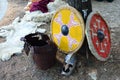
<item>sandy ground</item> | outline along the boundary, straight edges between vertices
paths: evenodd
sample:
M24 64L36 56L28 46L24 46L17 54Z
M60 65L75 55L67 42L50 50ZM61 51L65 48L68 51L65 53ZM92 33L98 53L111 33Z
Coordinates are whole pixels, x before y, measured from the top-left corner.
M0 80L120 80L120 41L120 8L119 3L120 5L120 0L115 0L115 1L111 3L105 2L107 1L102 2L98 2L93 0L92 3L93 7L93 11L97 11L101 13L101 14L105 19L107 21L111 31L112 41L112 46L111 55L109 59L107 61L103 62L96 60L96 58L90 54L89 58L87 60L86 57L78 54L78 63L75 70L72 75L67 77L60 74L60 71L62 67L62 65L58 63L50 69L45 71L41 70L38 70L35 65L28 64L29 62L26 55L24 54L16 56L14 56L8 61L4 62L0 61ZM10 24L13 20L14 19L18 16L22 17L24 15L24 11L23 8L27 3L27 1L25 0L8 0L9 2L9 7L7 12L5 16L1 22L0 21L0 26L6 25ZM93 78L89 76L92 74ZM83 65L80 65L81 64ZM97 77L94 77L95 76Z
M25 5L26 5L28 0L8 0L8 8L6 14L2 20L0 22L0 26L7 25L11 23L15 18L19 16L22 17L25 13L24 14L24 9L23 9Z

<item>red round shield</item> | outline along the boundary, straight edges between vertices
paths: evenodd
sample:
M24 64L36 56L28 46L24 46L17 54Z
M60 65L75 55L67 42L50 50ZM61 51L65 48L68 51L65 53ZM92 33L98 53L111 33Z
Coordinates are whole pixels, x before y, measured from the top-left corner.
M111 42L110 31L108 26L106 22L101 16L99 13L92 12L88 17L87 19L86 26L86 34L90 50L91 50L91 52L98 60L103 61L107 60L110 54Z

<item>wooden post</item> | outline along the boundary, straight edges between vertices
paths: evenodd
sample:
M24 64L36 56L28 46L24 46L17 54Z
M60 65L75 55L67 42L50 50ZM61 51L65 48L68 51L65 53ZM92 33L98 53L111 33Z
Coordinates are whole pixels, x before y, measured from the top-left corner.
M86 24L86 20L88 16L92 11L92 7L91 0L66 0L69 5L75 8L81 13L84 20L85 25ZM86 57L87 60L89 55L88 53L90 53L90 51L88 47L88 44L86 36L85 37L85 38L82 46L79 51L81 52L79 53L83 53L83 56L85 52L86 54L85 53ZM89 63L88 60L87 61L87 63Z
M88 16L91 11L92 13L92 9L91 0L66 0L69 5L75 8L81 13L82 13L82 16L86 24L87 15Z

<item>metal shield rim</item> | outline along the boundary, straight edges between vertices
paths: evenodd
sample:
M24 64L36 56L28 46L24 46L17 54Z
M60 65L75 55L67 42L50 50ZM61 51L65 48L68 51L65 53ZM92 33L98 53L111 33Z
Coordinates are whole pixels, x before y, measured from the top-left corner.
M108 26L108 25L104 18L99 14L101 13L95 12L91 12L88 16L86 23L86 28L85 32L87 39L89 48L91 52L97 59L101 61L105 61L110 57L111 51L111 46L110 48L110 52L106 58L104 58L98 55L98 54L95 48L94 47L93 43L92 42L90 32L89 34L90 27L89 27L91 19L94 14L97 14L103 19L107 26ZM110 34L111 34L109 27L108 28L108 30ZM111 41L111 36L110 37L110 43Z
M70 10L73 11L74 11L74 14L75 12L79 20L81 25L82 25L83 34L81 35L83 36L81 41L78 47L78 48L73 51L68 51L68 52L61 50L58 46L58 50L64 53L74 53L78 51L81 47L84 41L85 35L85 26L84 21L82 17L82 14L76 10L76 9L71 6L67 5L62 5L64 6L59 7L53 15L52 19L51 20L50 31L50 35L53 42L54 42L53 38L52 27L52 23L57 13L59 13L60 10L65 9L65 8Z

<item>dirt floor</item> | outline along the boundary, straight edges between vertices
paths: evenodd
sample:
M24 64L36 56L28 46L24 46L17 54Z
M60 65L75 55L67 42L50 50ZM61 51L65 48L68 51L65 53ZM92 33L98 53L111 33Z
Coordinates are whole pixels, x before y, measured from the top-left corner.
M37 69L35 65L31 65L27 58L28 57L24 54L14 56L8 61L4 62L0 61L0 80L120 80L120 8L119 3L120 5L120 0L114 0L114 2L110 3L106 2L108 1L99 2L92 0L92 3L93 11L97 11L101 13L101 14L105 19L107 21L111 31L112 40L112 44L111 55L109 59L107 61L103 62L96 60L96 58L90 54L88 55L90 55L88 59L86 59L86 56L84 56L79 53L78 54L78 62L75 70L71 76L62 76L60 73L62 66L60 63L56 63L55 66L54 66L48 70L45 71ZM5 16L1 22L0 21L0 26L7 25L11 23L17 16L23 17L24 13L23 7L26 5L28 0L7 0L9 1L9 5L8 10Z

